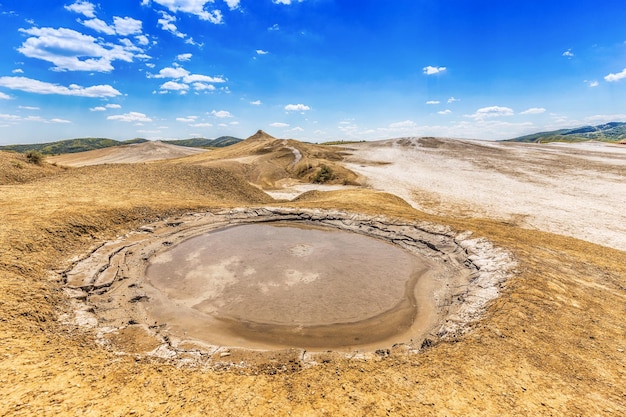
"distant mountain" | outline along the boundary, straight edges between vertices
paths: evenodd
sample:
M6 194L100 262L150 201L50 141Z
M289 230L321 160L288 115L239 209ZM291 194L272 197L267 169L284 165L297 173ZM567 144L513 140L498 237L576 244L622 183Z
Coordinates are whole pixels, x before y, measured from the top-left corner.
M205 148L214 147L224 147L232 145L240 142L243 140L238 138L230 136L222 136L215 139L197 138L186 139L180 140L162 140L163 143L166 143L180 146L193 147Z
M565 141L569 142L594 140L608 142L617 142L626 140L626 122L611 122L609 123L593 126L586 126L570 129L563 129L546 132L542 132L523 136L507 140L517 142L544 142Z
M0 150L13 151L22 153L33 150L41 153L45 155L54 155L83 152L117 146L148 142L148 139L139 138L123 141L119 141L106 138L78 138L46 143L0 146ZM167 140L161 142L180 146L205 148L210 147L227 147L243 140L229 136L223 136L215 139L198 138L179 140Z
M105 138L79 138L46 143L0 146L0 150L14 151L22 153L33 150L37 151L45 155L51 155L81 152L117 146L146 142L146 139L133 139L125 141L121 141Z

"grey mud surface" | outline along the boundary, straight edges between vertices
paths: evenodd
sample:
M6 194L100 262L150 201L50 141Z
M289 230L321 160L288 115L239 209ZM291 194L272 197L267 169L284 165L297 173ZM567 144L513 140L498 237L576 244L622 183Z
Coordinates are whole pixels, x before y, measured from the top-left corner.
M416 352L442 338L458 336L467 330L468 324L479 318L489 301L495 298L514 268L515 262L508 253L485 240L438 225L335 211L277 208L259 208L189 214L147 225L116 240L104 243L63 272L67 293L74 304L70 322L94 331L101 342L116 352L164 358L180 363L246 363L261 355L280 355L306 363L312 363L331 350L340 355L359 356L401 351ZM237 264L235 248L251 229L239 225L282 226L286 229L298 228L322 233L353 232L336 234L321 243L290 241L272 255L279 267L270 278L258 278L253 285L241 277L252 274L252 267ZM167 282L170 271L159 277L155 270L171 261L175 250L185 251L185 244L224 233L229 230L238 230L240 240L231 242L207 269L223 281L216 284L197 279L185 280L186 290ZM381 251L381 257L369 261L381 263L378 273L392 268L393 258L398 259L396 278L392 272L384 278L390 285L362 276L368 265L343 279L338 275L317 286L313 285L326 271L314 257L298 269L298 259L306 258L316 250L322 253L334 250L330 241L347 238L343 244L353 244L366 237L376 239L366 239L364 249ZM300 290L292 300L285 301L294 294L280 288L290 283ZM340 259L330 269L351 264ZM345 253L353 258L360 250L357 243L354 251ZM380 292L380 301L376 303L371 292ZM275 278L281 268L286 271L281 279ZM280 266L291 255L287 268ZM265 258L262 269L272 263ZM354 298L354 311L347 307ZM235 252L228 258L228 249Z

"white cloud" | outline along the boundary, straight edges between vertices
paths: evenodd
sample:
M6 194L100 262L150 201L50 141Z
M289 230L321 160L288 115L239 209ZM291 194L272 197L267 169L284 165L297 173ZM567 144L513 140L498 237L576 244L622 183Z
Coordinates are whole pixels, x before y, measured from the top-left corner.
M68 96L91 97L97 98L108 97L114 97L122 94L110 85L97 85L88 87L84 87L74 84L72 84L68 87L36 80L24 77L6 77L0 77L0 86L22 91L39 94L55 94Z
M142 21L134 19L130 17L123 17L123 18L115 16L114 18L114 24L115 32L120 35L125 36L130 35L137 34L141 33L142 29Z
M624 68L621 72L617 73L611 73L604 77L604 79L608 82L613 82L618 81L624 78L626 78L626 68Z
M268 51L265 51L261 49L257 49L259 50L256 50L257 55L265 55L269 53Z
M390 129L402 129L413 128L417 127L417 125L414 121L408 120L392 123L389 126Z
M176 122L177 121L185 123L192 123L196 121L198 117L199 116L189 116L185 117L182 117L176 118Z
M285 106L285 110L290 111L306 111L310 110L310 107L306 105L302 104L289 104Z
M545 112L547 110L544 108L530 108L526 110L521 112L520 114L522 115L535 114L541 114Z
M427 75L433 75L446 71L446 67L439 67L427 66L423 68L423 73Z
M189 90L189 85L182 83L181 83L174 81L168 81L160 86L161 91L162 90L177 91L184 91Z
M240 0L224 0L228 6L230 10L234 10L238 8L239 6Z
M445 110L436 112L441 115L446 115L452 113L452 111L448 109Z
M482 120L487 118L507 116L510 116L514 114L514 112L511 108L498 106L489 106L491 107L486 107L478 109L475 114L467 115L465 116L477 120Z
M189 126L193 127L206 128L211 127L214 125L210 123L195 123L197 124L192 124Z
M272 25L272 26L268 28L268 31L276 31L280 30L280 28L278 24L276 24Z
M256 106L260 106L262 104L261 100L257 100L255 101L251 101L249 104Z
M216 83L223 83L227 80L221 77L214 77L205 75L195 74L190 74L183 77L183 81L187 83L199 82Z
M29 106L20 106L22 105L18 106L19 109L30 110L35 111L40 109L39 107Z
M569 59L571 59L574 55L575 54L571 52L571 48L562 53L562 56L567 57Z
M296 2L296 1L299 3L303 1L304 0L273 0L274 5L275 4L278 4L289 5Z
M234 116L229 112L224 110L216 111L214 110L210 113L214 116L218 118L230 118Z
M440 101L436 100L430 100L425 102L427 103L425 104L431 105L435 105L440 104Z
M452 103L456 102L461 101L461 100L454 97L450 97L447 101L447 103L451 104Z
M143 35L139 35L135 36L135 38L140 45L144 45L144 46L149 44L149 40L147 36L142 34Z
M221 11L218 10L208 11L204 8L207 3L213 3L215 0L152 0L155 2L166 8L173 13L182 12L192 14L198 16L201 20L208 21L215 24L219 24L223 22ZM232 0L229 4L234 3Z
M193 83L192 86L196 91L207 91L205 90L211 91L215 91L216 89L217 88L213 85L204 83L196 82L197 83Z
M280 128L289 127L289 124L285 123L277 122L275 122L270 124L271 127L275 127Z
M175 80L181 81L188 84L196 82L203 83L223 83L227 81L222 77L214 77L205 75L197 74L192 74L188 71L182 67L177 66L175 67L167 67L160 70L158 74L154 75L148 75L149 78L171 78Z
M161 11L161 18L156 22L161 28L163 30L171 33L180 38L186 38L187 36L186 34L179 31L177 27L174 23L177 20L175 16L169 15L168 13Z
M121 121L126 122L150 122L153 120L143 113L135 112L130 112L125 114L108 116L107 120Z
M22 69L18 68L16 69L15 69L11 72L15 74L21 74L25 72Z
M302 127L298 126L293 128L292 127L291 131L298 132L302 132L305 130Z
M595 87L599 86L599 82L596 80L585 80L584 82L590 87Z
M30 29L20 29L20 31L33 36L26 39L18 49L19 52L28 57L35 58L50 62L55 65L52 69L58 71L88 71L109 72L114 69L112 62L117 60L132 62L134 57L139 56L136 52L143 53L141 49L129 43L120 44L104 43L104 41L67 28L38 28L34 27Z
M108 109L117 109L121 108L121 105L117 104L107 104L104 106L98 106L88 109L93 112L98 112L105 111Z
M94 30L98 32L104 33L108 35L113 35L116 33L114 28L109 26L107 23L102 20L97 18L92 19L83 21L80 21L81 24Z
M177 55L176 60L179 61L183 62L184 61L188 61L192 58L192 54L190 53L183 53L185 54L181 54Z
M17 122L21 121L26 122L52 123L72 123L71 121L64 119L57 118L49 119L45 119L39 116L28 116L24 118L17 115L4 114L0 114L0 120L11 122Z
M11 99L12 97L2 92L0 92L0 99L7 100Z
M94 18L95 16L94 9L95 11L95 6L91 3L87 1L80 1L80 0L68 6L63 6L66 10L80 14L90 18Z
M585 122L591 124L595 124L613 122L626 122L626 114L612 114L610 115L596 115L585 118Z

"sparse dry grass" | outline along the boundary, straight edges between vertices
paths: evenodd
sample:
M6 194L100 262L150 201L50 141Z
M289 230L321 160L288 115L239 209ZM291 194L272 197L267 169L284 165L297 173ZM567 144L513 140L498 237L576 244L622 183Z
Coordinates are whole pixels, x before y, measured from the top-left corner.
M406 357L397 355L370 361L336 359L308 369L281 371L280 364L268 359L253 371L232 369L225 371L176 367L153 360L115 355L97 346L91 333L59 323L58 316L66 302L58 282L50 279L49 269L67 266L70 258L103 241L152 220L175 213L217 207L256 206L273 203L270 198L244 181L239 172L179 161L175 163L99 166L63 171L49 167L40 168L46 176L22 184L0 185L0 384L2 388L1 415L223 415L411 415L626 415L626 322L626 259L624 253L570 238L522 229L494 220L439 217L414 210L402 200L391 195L364 190L307 193L289 206L330 208L415 219L451 225L458 230L471 230L511 250L519 260L518 272L481 320L462 338L441 343L420 354Z

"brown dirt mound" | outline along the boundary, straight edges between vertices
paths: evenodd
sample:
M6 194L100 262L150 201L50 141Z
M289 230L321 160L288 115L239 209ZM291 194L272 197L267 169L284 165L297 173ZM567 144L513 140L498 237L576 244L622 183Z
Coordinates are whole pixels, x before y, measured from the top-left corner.
M31 163L24 154L2 151L0 151L0 185L17 184L27 183L47 176L53 175L62 171L59 167L52 165L44 161L40 164Z
M278 139L260 131L244 141L228 147L174 161L178 163L208 165L225 167L238 172L258 187L269 190L279 188L279 184L289 179L310 183L314 182L328 184L358 184L358 176L341 165L344 155L341 148L308 144L294 140Z
M147 162L168 159L172 159L206 152L206 150L195 148L179 146L156 141L157 142L147 142L106 148L83 152L66 154L48 157L48 161L64 166L76 167L102 164Z

